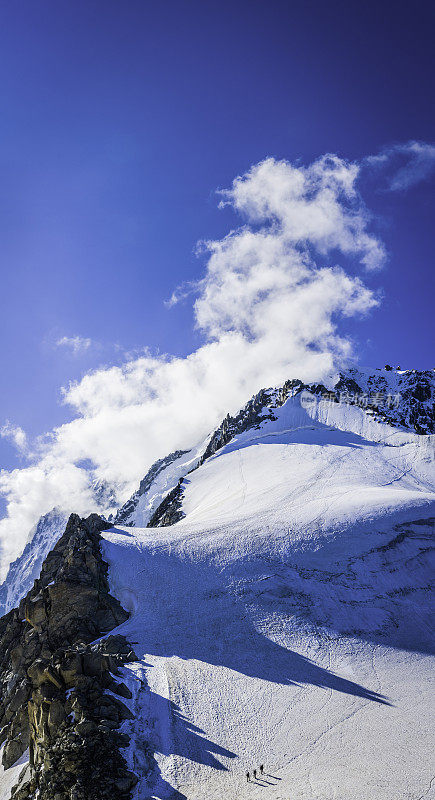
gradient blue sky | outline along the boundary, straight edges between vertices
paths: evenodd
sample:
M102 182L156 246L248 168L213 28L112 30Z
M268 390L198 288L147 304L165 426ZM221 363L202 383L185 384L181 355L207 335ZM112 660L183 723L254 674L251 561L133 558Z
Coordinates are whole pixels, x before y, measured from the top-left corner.
M218 211L214 192L266 156L309 162L328 151L352 160L378 152L382 147L409 140L434 141L433 3L425 2L241 2L73 0L16 0L2 4L0 32L1 105L0 140L1 378L0 423L8 419L35 435L67 419L70 413L59 403L60 387L101 363L117 363L126 351L145 346L182 355L199 346L189 303L168 310L163 304L178 283L200 277L203 266L193 253L197 239L222 237L236 221L230 209ZM405 367L432 367L433 297L433 196L428 179L402 192L387 192L373 180L366 183L364 198L377 217L375 228L390 252L387 268L366 278L369 286L383 288L384 304L364 321L347 323L350 334L358 338L361 362L380 366L387 362ZM68 348L54 346L56 339L80 335L98 343L76 355ZM10 442L0 440L0 464L9 467L18 461Z

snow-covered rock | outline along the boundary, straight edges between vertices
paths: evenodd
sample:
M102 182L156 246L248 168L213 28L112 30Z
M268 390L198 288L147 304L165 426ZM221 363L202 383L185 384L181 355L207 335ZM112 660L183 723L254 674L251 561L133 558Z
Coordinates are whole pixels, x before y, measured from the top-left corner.
M122 524L132 526L146 526L154 513L165 497L177 484L180 479L197 466L206 444L202 442L198 446L188 451L176 451L156 461L151 467L140 483L138 490L131 497L117 512L114 519L115 524Z
M337 403L361 410L353 416L360 420L360 426L370 427L371 419L385 422L394 427L423 434L435 433L435 371L394 370L388 366L384 369L360 370L352 368L343 371L325 384L308 385L297 379L288 380L283 386L261 390L233 417L228 415L211 435L188 451L176 451L156 461L147 472L136 491L113 516L114 523L133 526L162 525L162 519L173 519L165 513L166 502L160 513L159 506L172 491L176 502L181 493L177 488L181 480L193 469L212 455L235 435L259 424L266 419L273 419L273 409L278 407L290 397L299 394L305 390L325 400L330 405ZM329 414L335 419L338 426L343 415L343 408L338 414L329 408ZM350 423L347 418L345 428Z
M278 410L291 398L300 398L303 413L298 422L307 426L307 416L318 422L377 441L392 437L396 443L409 441L408 430L419 434L435 432L435 373L410 371L399 373L389 369L377 370L375 374L365 373L353 369L340 373L338 381L332 382L329 388L322 384L305 384L299 380L288 380L283 386L260 391L233 417L228 415L210 437L205 447L201 444L196 452L201 454L197 464L202 464L238 435L250 430L257 430L265 421L276 422L280 416ZM183 518L184 475L180 469L180 477L178 482L155 508L153 514L147 516L146 523L152 527L165 526ZM432 440L413 438L423 447L432 447ZM165 466L162 459L162 468L161 479L165 480ZM169 472L170 482L174 484L173 475Z
M385 369L367 370L350 369L340 374L340 379L335 388L339 390L342 396L347 394L359 396L359 404L368 408L386 422L414 430L421 434L435 434L435 370L426 371L393 369L387 365Z
M29 751L25 752L16 762L13 766L6 770L3 768L2 759L3 745L0 749L0 800L10 800L11 792L12 788L16 785L21 774L28 764L29 760Z

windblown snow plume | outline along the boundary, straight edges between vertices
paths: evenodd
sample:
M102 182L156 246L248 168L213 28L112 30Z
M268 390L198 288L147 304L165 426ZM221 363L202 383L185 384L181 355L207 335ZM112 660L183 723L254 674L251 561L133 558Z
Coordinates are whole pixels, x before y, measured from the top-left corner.
M0 522L3 568L23 548L29 531L39 517L53 507L82 514L102 509L91 482L102 481L115 490L119 502L126 500L152 462L172 450L187 449L213 429L225 413L235 411L256 391L294 376L308 381L320 379L333 371L337 361L351 356L351 343L338 332L339 318L364 315L376 306L379 300L355 272L380 268L385 260L384 246L370 230L370 216L357 190L359 166L334 156L325 156L306 167L270 158L253 167L248 173L235 179L230 189L221 193L222 204L229 205L241 216L241 225L219 241L202 242L199 249L206 257L205 274L195 287L194 322L203 335L203 344L186 358L142 356L118 366L96 370L64 390L64 401L72 407L74 418L29 447L28 463L24 468L0 473L0 490L7 499L7 517Z

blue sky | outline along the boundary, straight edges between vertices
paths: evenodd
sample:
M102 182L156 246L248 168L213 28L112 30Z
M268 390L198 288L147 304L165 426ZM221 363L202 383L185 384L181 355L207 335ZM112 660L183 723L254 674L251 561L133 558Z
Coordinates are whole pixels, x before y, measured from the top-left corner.
M146 2L17 0L2 4L0 34L1 104L0 138L1 376L0 422L22 427L31 438L67 421L74 415L61 401L61 387L81 379L89 370L130 360L142 348L183 357L201 347L205 334L193 324L192 297L168 309L164 304L178 284L197 280L204 275L204 260L194 254L198 239L219 240L241 223L231 206L219 210L215 189L231 187L233 179L267 157L308 165L327 152L363 165L358 186L372 215L371 232L383 242L389 256L383 268L362 276L369 289L383 294L383 302L363 319L343 318L340 330L353 339L362 363L424 368L433 366L431 343L433 308L433 187L430 155L414 184L390 190L394 176L411 155L390 148L410 141L433 142L433 14L430 3L268 2ZM7 468L26 465L7 437L0 440L0 463ZM390 147L384 163L369 167L363 159Z

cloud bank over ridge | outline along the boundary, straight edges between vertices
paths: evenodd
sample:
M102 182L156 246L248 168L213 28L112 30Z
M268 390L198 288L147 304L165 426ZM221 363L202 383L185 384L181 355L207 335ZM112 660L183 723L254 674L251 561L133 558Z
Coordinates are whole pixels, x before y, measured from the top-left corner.
M357 190L360 166L328 154L307 167L269 157L235 180L229 189L221 193L221 205L230 205L241 218L241 224L221 240L202 242L198 248L205 259L204 277L194 286L174 291L171 305L195 291L194 324L202 335L202 346L185 358L147 354L133 357L120 366L97 369L63 390L64 402L72 408L73 419L42 437L28 450L28 462L24 468L0 472L0 490L7 500L7 515L0 523L3 568L23 547L30 529L40 516L54 506L84 514L97 507L91 484L93 480L104 480L114 487L120 503L126 499L153 461L172 450L188 448L214 428L228 411L235 412L258 388L277 384L294 375L308 381L320 379L334 371L337 363L352 356L352 343L339 333L339 318L365 315L378 305L379 299L358 275L381 268L386 257L382 242L371 232L371 217Z

